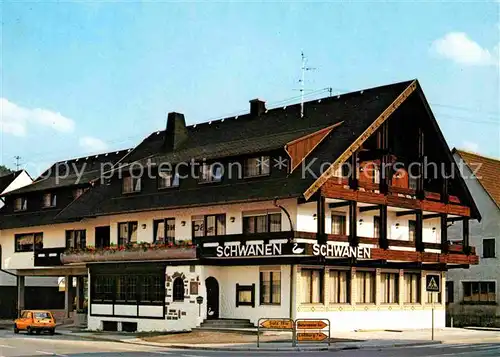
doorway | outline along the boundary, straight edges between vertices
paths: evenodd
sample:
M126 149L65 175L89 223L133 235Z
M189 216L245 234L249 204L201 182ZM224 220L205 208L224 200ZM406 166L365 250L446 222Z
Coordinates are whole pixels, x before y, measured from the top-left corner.
M110 245L110 226L103 226L101 227L96 227L95 230L95 247L98 248L102 248L109 247Z
M207 293L207 319L219 319L219 285L217 280L213 277L208 277L205 282Z

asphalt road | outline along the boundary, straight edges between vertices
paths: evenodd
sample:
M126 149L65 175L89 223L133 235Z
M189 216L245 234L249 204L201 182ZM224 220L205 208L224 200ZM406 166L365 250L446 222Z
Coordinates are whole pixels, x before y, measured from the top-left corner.
M276 352L230 352L210 351L178 350L136 345L120 343L85 340L63 336L34 335L30 336L22 334L16 336L10 330L0 330L0 357L33 356L86 357L130 357L134 356L147 357L169 356L174 357L238 357L261 356L288 356L292 355L314 357L439 357L452 357L456 356L471 357L500 357L500 343L494 344L472 344L432 345L415 347L395 348L390 348L382 350L357 350L313 352L292 352L288 351Z

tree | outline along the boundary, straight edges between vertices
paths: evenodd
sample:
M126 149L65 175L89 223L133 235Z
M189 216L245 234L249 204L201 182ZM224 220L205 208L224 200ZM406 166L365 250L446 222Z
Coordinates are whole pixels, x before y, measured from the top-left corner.
M0 165L0 176L8 175L9 174L14 172L14 171L10 169L3 165Z

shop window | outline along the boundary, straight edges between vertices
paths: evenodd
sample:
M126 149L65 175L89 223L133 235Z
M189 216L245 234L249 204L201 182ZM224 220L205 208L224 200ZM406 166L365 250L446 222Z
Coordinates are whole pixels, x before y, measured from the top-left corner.
M350 271L344 270L346 271L336 270L329 270L329 289L330 303L337 304L344 303L342 304L350 303Z
M176 302L183 302L185 297L185 295L184 282L182 278L178 277L173 281L173 301Z
M249 285L242 285L236 284L236 307L243 306L248 306L255 307L255 284Z
M420 274L416 273L404 273L404 303L413 304L421 303L420 302L421 282L421 278Z
M375 304L375 283L376 275L374 271L357 271L356 273L357 299L356 303L361 304Z
M279 305L281 302L281 271L260 271L260 288L259 286L260 293L260 304L274 304Z
M312 304L319 303L323 303L323 299L324 293L323 288L324 270L306 269L302 269L301 272L302 300L301 298L301 303L308 303Z
M381 293L381 303L388 304L397 304L399 301L399 273L381 273L381 285L380 289Z

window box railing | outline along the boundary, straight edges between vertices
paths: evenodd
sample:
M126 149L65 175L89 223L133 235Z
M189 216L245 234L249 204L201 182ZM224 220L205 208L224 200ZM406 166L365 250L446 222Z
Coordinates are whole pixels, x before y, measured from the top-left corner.
M149 260L164 260L169 259L179 260L196 258L196 248L191 241L182 241L174 244L135 243L131 243L121 246L117 246L113 245L105 248L100 248L88 247L81 249L68 249L62 254L61 259L63 264L109 261L129 261L134 260L138 261Z

